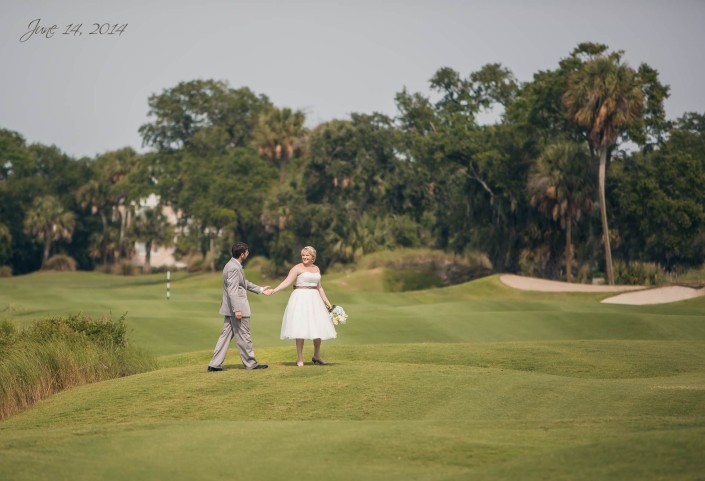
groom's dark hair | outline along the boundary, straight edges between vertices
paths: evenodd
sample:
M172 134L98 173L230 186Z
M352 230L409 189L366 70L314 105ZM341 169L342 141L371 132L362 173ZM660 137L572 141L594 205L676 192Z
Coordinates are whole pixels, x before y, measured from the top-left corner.
M232 245L231 252L233 258L238 259L241 255L244 252L249 250L249 248L247 244L242 242L238 242Z

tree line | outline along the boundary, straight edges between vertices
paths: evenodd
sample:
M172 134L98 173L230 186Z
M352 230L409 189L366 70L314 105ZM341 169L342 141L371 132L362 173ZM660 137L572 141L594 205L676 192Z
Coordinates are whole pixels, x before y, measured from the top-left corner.
M466 76L449 68L440 68L430 79L428 93L401 90L395 97L397 114L357 113L307 129L304 112L275 106L267 96L211 79L183 82L150 97L148 121L138 129L149 152L138 153L130 147L88 158L73 159L54 147L27 143L18 132L0 129L0 262L18 275L46 267L53 254L66 254L81 270L118 264L133 256L135 240L152 245L174 245L178 256L203 259L203 268L216 269L228 256L229 244L240 238L279 266L295 260L300 246L316 245L322 267L353 262L368 253L402 247L430 247L458 255L485 254L496 272L516 272L572 281L601 276L614 283L614 266L650 263L668 271L701 265L705 259L705 114L688 113L676 120L667 120L663 105L670 88L661 82L657 71L645 63L634 69L623 60L624 53L601 44L582 43L551 70L536 72L530 82L519 82L507 67L491 63ZM160 201L156 209L139 208L141 201L154 193ZM169 205L177 215L177 225L170 225L160 207ZM496 122L483 124L477 118L494 111Z

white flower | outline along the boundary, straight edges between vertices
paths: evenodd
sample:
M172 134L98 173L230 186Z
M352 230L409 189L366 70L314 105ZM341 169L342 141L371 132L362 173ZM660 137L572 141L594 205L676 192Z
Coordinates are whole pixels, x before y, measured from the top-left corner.
M342 307L343 306L336 306L334 305L329 314L330 318L334 325L345 324L348 316L347 315Z

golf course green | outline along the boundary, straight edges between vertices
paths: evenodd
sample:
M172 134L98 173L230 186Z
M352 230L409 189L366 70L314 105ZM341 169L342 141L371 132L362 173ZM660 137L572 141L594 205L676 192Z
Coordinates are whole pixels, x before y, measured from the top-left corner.
M294 341L279 341L279 327L288 292L269 297L251 295L253 340L257 358L270 369L245 371L232 344L223 372L205 372L220 328L221 274L175 274L171 281L171 298L167 301L165 274L125 277L94 273L41 273L0 279L0 317L19 323L65 313L126 315L131 341L158 358L158 370L74 388L50 397L0 423L0 480L290 480L705 480L705 297L663 305L631 306L599 303L608 293L541 293L510 289L493 276L451 287L401 293L383 292L380 269L325 275L323 281L329 299L347 310L349 323L338 327L338 339L323 342L322 355L331 365L296 367ZM248 269L248 278L259 285L278 284ZM307 340L304 357L310 361L313 346Z

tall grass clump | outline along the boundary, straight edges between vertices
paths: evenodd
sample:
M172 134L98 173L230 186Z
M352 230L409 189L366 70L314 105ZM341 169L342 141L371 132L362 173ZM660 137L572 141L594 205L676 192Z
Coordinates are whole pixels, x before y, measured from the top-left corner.
M635 261L627 262L620 260L615 260L614 267L615 281L617 284L634 285L657 286L663 284L667 281L667 276L665 271L660 265L653 263Z
M80 385L156 369L156 361L144 352L129 344L124 316L116 321L110 318L93 319L86 315L79 314L65 317L55 317L35 321L24 329L19 330L12 321L1 321L0 326L0 419L4 419L54 393Z
M698 267L694 267L677 269L669 273L669 282L688 285L698 288L705 287L705 264Z

